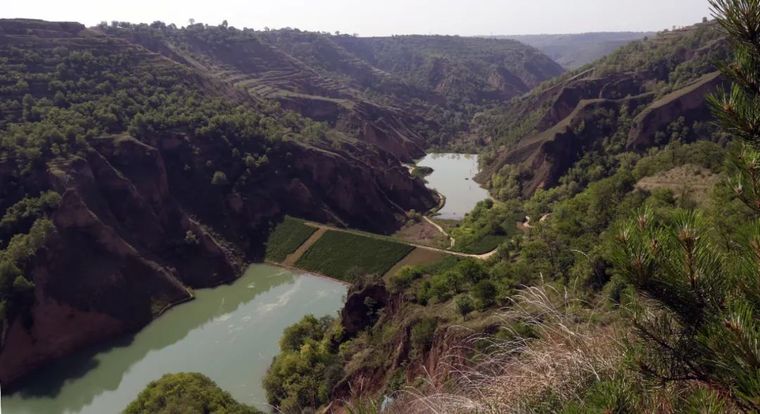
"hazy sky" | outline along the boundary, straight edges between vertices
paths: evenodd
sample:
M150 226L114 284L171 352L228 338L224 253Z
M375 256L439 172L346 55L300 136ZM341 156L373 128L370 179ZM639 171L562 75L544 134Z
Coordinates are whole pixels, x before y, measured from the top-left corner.
M695 23L709 14L707 0L201 0L1 0L0 17L19 17L77 21L90 25L113 20L148 23L158 20L185 26L191 17L200 23L217 24L226 19L232 26L260 28L298 27L305 30L338 31L363 35L418 34L456 34L465 35L571 33L595 31L653 31Z

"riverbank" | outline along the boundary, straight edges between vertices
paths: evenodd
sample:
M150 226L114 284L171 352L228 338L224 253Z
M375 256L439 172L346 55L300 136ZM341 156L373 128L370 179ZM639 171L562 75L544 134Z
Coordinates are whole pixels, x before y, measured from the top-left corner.
M239 401L268 410L265 393L260 383L273 357L279 353L278 341L284 330L307 314L324 315L334 314L342 308L348 284L327 277L267 264L252 264L236 282L210 289L200 289L195 292L196 299L173 308L137 333L91 350L84 351L53 364L30 379L27 386L15 393L3 395L3 414L67 413L96 414L120 411L151 381L171 372L200 372L214 380L220 387L229 392Z

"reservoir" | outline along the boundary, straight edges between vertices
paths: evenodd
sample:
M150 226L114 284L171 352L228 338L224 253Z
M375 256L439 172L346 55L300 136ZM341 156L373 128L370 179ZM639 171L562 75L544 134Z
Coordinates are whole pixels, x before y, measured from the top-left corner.
M488 198L489 193L473 180L479 170L478 161L478 155L472 154L440 153L433 153L428 155L417 163L417 166L424 166L433 168L433 173L426 177L429 187L436 190L447 198L444 206L439 212L439 217L443 219L460 220L464 218L465 214L473 210L477 203Z
M249 266L244 275L233 284L196 291L196 299L172 309L136 334L105 346L77 354L49 366L28 380L20 390L11 395L2 395L2 409L4 414L77 413L105 414L121 412L149 382L160 378L164 373L199 372L209 377L239 401L267 411L266 398L262 385L262 379L273 358L279 351L278 341L284 329L309 314L320 316L336 314L343 305L347 287L333 280L262 264Z

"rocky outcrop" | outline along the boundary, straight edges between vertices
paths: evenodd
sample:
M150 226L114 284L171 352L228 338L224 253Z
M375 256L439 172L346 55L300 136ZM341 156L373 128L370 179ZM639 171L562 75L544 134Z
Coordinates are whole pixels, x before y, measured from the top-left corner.
M424 124L425 120L410 114L404 114L394 108L381 106L365 101L359 101L351 104L338 102L329 99L307 96L289 96L278 99L282 107L291 110L318 121L325 122L332 127L342 131L350 131L356 134L363 142L374 145L406 162L410 162L423 156L425 137L414 131L411 125L419 123Z
M388 303L390 296L384 285L372 283L367 285L358 287L353 285L348 293L346 303L341 312L341 324L347 337L352 337L368 327L372 326L377 319L377 311L385 307Z
M621 99L627 96L637 96L644 92L642 82L633 74L623 74L601 77L581 78L562 87L552 103L549 110L538 125L539 129L549 128L562 121L572 114L582 100L603 99Z

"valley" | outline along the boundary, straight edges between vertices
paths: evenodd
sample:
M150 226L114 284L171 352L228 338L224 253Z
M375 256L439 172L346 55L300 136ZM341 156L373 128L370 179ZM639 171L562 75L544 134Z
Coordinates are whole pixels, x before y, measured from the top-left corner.
M429 187L436 190L444 195L446 201L444 206L436 212L436 217L445 220L460 220L475 207L477 203L490 197L488 192L475 182L474 178L479 172L478 156L474 154L433 153L428 155L417 163L418 166L432 168L433 172L426 178Z
M476 256L422 245L406 244L391 237L335 227L287 217L270 236L267 245L267 259L277 266L251 264L242 276L231 284L193 292L193 300L169 310L136 334L78 352L27 378L3 398L3 406L8 413L27 414L42 412L78 413L102 413L115 406L125 406L150 382L168 373L190 370L204 374L228 391L239 401L265 410L267 406L264 391L259 386L273 357L277 355L276 341L284 329L307 315L324 316L334 314L342 306L347 287L360 275L374 273L391 277L405 266L437 263L447 255L485 260L491 255ZM447 164L422 161L417 165L433 165L448 172L441 178L431 175L431 184L453 179L458 184L440 189L445 201L444 210L451 203L457 206L474 205L485 192L473 192L470 186L477 171L473 156L457 154L431 154L428 158L463 164L461 168L447 169ZM364 252L384 261L362 268ZM382 249L383 245L401 247L396 256ZM315 257L311 260L301 260L308 253ZM344 263L336 268L331 262Z
M757 0L711 0L712 19L665 31L481 37L438 35L363 36L293 29L240 29L229 24L103 22L95 26L30 19L0 19L0 381L6 413L292 413L349 414L665 412L746 413L760 411L757 355L759 182L757 178L758 27L760 4Z

